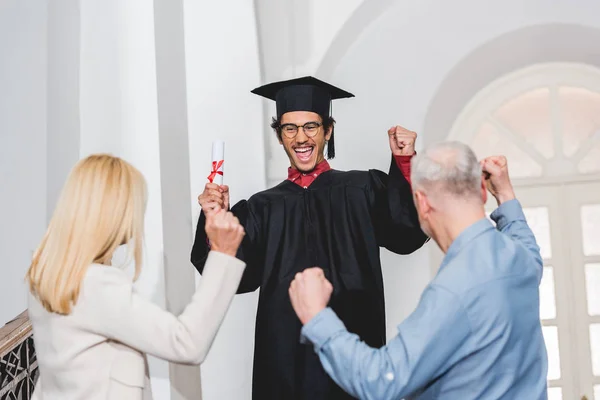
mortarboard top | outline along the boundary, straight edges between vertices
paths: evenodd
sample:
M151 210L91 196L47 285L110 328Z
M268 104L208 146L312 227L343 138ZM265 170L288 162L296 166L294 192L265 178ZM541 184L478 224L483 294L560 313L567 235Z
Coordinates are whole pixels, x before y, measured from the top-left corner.
M298 111L308 111L317 113L323 116L330 116L330 102L336 99L354 97L354 95L311 76L305 77L271 83L252 90L251 92L268 99L276 101L277 119L287 112Z

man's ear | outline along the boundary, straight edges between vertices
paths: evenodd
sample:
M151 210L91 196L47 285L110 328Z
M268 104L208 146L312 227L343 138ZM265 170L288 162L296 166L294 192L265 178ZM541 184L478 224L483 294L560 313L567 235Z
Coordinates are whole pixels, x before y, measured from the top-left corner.
M325 133L325 140L328 141L330 140L332 133L333 129L333 125L331 125Z
M417 208L418 211L423 215L428 214L431 209L431 205L429 202L429 200L426 195L422 192L418 190L414 192L415 200L415 204Z
M486 204L487 200L488 193L486 180L485 178L485 174L482 174L481 181L481 189L480 187L481 193L481 197L484 205Z

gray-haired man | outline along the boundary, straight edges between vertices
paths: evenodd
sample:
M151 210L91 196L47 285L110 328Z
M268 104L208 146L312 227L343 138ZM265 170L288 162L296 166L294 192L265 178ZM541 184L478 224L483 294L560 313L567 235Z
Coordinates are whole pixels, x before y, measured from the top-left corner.
M400 399L406 397L425 399L547 399L547 357L539 317L539 285L542 274L542 259L533 234L528 226L509 179L505 157L490 157L480 162L466 145L456 142L448 142L434 145L413 159L412 178L415 202L422 230L432 237L446 255L437 274L425 290L415 311L398 326L398 335L381 349L370 348L349 332L331 309L326 308L332 288L320 269L313 268L297 275L289 289L294 309L303 324L302 339L312 342L327 373L348 393L362 399ZM498 223L496 228L485 218L484 207L488 189L500 205L490 217Z

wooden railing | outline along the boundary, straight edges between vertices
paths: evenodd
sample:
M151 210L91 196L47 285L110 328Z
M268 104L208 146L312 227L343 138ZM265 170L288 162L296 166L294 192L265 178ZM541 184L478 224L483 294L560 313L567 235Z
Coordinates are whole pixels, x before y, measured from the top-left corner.
M30 399L32 393L38 376L38 369L32 334L32 328L26 310L0 329L0 399L9 399L26 400Z

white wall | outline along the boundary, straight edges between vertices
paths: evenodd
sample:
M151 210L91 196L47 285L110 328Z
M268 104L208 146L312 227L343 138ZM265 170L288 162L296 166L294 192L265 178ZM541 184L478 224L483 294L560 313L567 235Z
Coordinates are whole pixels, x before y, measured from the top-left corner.
M332 43L345 23L359 9L364 0L325 1L313 0L290 0L275 2L268 0L255 0L258 23L258 29L262 42L263 75L267 81L311 74L318 68ZM381 4L380 0L374 1Z
M265 127L262 115L262 103L258 97L249 92L261 83L253 3L245 0L238 0L234 2L212 2L209 12L204 2L185 1L186 60L188 91L188 109L190 156L191 200L194 222L194 232L200 210L196 199L206 184L211 165L211 142L218 139L225 141L224 183L230 186L232 204L265 188L263 134ZM205 363L201 366L203 400L232 399L251 399L251 377L253 355L254 329L258 292L236 296ZM190 263L186 268L194 268Z
M46 203L47 223L51 220L63 186L73 165L79 160L80 134L79 105L80 35L80 11L78 2L49 2L48 7L47 32L47 53L46 140L47 144L46 149Z
M46 35L47 10L45 1L4 0L0 5L0 253L2 261L0 285L0 326L26 309L26 287L24 280L34 250L43 236L46 225Z
M429 1L417 4L406 1L399 1L358 36L349 51L338 62L334 75L337 79L352 85L357 94L356 105L364 114L373 115L379 130L399 119L421 133L427 111L432 99L443 80L461 60L468 56L479 47L506 33L535 25L567 23L598 27L598 20L594 17L600 9L600 3L592 0L580 0L575 8L569 0L559 0L551 2L536 0L525 2L510 0L492 7L489 3L470 0L461 0L452 2ZM355 117L356 125L352 130L357 132L372 128L373 122ZM511 57L509 49L504 49L508 54L495 54L500 58ZM370 79L356 79L357 74L366 75ZM372 156L374 160L381 152L375 152ZM375 151L375 145L370 145L369 150ZM357 155L357 150L351 150L353 156ZM544 44L540 37L540 45Z

